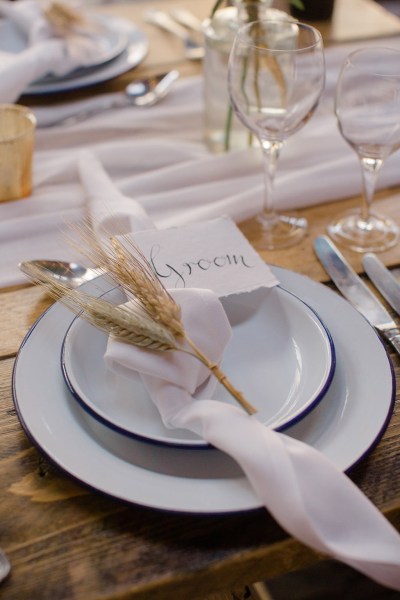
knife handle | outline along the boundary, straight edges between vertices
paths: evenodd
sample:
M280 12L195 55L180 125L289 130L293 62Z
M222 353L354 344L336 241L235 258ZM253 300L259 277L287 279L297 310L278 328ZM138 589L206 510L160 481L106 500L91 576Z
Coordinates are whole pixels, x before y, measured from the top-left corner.
M56 125L73 124L82 121L91 116L113 108L121 108L130 104L128 97L122 92L115 92L96 96L72 103L67 103L46 111L46 114L40 106L37 110L38 127L42 128L56 126Z
M385 332L385 336L386 338L391 344L399 355L400 355L400 329L397 329Z

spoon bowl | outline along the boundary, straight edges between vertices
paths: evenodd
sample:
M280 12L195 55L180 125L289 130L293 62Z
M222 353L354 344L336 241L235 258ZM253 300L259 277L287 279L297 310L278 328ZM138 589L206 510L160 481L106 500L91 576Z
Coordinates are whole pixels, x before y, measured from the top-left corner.
M76 288L85 283L97 277L103 273L102 269L94 268L89 268L74 262L69 262L54 260L47 260L35 260L22 262L18 264L19 269L27 275L32 275L32 267L35 267L35 276L38 275L37 269L47 276L51 276L56 280L72 288Z
M178 71L173 70L166 73L155 75L146 79L136 80L130 83L125 89L125 93L130 103L137 106L150 106L155 104L166 96L172 85L179 76Z
M6 555L3 550L0 549L0 582L4 580L9 574L11 569L11 566L9 561Z

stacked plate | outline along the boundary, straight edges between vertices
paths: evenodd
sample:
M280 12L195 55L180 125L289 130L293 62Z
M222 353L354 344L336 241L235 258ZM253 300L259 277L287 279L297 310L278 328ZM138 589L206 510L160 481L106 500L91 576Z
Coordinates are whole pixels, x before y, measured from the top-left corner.
M334 348L330 335L316 314L298 298L284 289L278 287L256 294L234 296L224 300L224 306L233 330L233 337L225 352L221 369L257 410L257 418L270 428L282 430L299 421L322 399L332 380L335 366ZM103 358L107 343L107 336L78 317L73 322L64 339L62 354L62 367L66 382L72 394L91 415L110 427L129 436L156 443L189 448L207 447L206 443L188 431L172 430L163 426L158 412L140 382L133 386L131 379L116 376L104 369ZM127 300L117 287L102 297L115 305ZM218 400L231 403L235 402L222 386L218 386L214 396Z
M26 336L16 360L13 377L13 391L16 408L27 434L56 464L84 483L98 490L124 500L162 509L206 513L234 512L258 508L260 504L240 469L231 459L187 431L170 430L165 427L139 379L124 379L106 371L102 360L107 340L106 336L72 314L60 304L55 304L38 321ZM232 341L226 351L222 367L232 381L258 409L257 417L267 426L280 430L313 446L329 457L340 469L347 470L364 456L380 438L391 415L394 398L394 382L391 365L383 346L372 328L345 300L327 288L304 277L286 270L273 268L281 284L261 295L248 294L225 300L225 308L233 329ZM124 302L124 294L104 276L85 286L86 291L115 303ZM215 398L223 402L233 402L218 385Z
M148 41L146 36L132 23L126 20L108 15L94 15L93 20L96 27L100 29L99 42L99 52L90 65L77 69L62 77L48 76L31 84L24 92L28 94L40 94L71 90L88 86L106 81L123 73L138 65L144 58L148 51ZM9 19L0 19L0 52L19 53L27 48L28 41L22 32Z

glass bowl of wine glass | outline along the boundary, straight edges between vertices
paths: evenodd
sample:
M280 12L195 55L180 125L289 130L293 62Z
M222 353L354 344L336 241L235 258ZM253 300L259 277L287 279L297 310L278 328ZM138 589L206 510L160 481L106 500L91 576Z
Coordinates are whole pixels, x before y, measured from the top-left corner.
M356 252L370 252L383 251L395 245L399 238L399 227L393 220L375 210L372 205L379 173L386 159L400 147L400 51L383 47L370 47L357 50L347 57L341 69L336 88L335 101L335 111L340 132L344 138L357 154L360 162L363 182L363 196L361 206L354 210L338 216L336 220L328 225L328 234L338 243Z
M307 232L307 220L293 215L279 214L275 209L273 199L273 185L279 157L286 140L302 128L313 115L324 87L325 68L322 38L318 30L308 25L291 20L262 20L249 23L239 29L232 46L228 67L228 89L233 110L246 127L258 138L263 153L265 189L263 210L257 218L258 226L256 248L262 250L283 248L299 242Z

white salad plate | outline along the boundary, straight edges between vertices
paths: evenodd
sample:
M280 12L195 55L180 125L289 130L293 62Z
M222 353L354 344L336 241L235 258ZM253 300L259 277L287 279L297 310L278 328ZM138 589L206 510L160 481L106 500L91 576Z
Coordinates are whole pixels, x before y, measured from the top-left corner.
M91 65L77 69L62 77L48 76L29 85L25 92L27 94L41 94L73 90L100 83L121 75L139 64L145 57L148 51L148 37L130 21L117 17L97 15L96 19L104 29L104 41L102 50ZM0 51L15 52L21 51L26 43L24 36L7 19L0 19Z
M28 436L53 462L80 482L96 490L122 500L153 508L192 513L227 513L260 508L260 503L242 472L230 458L214 449L198 450L174 448L141 442L114 431L89 415L72 396L64 382L60 364L61 349L66 332L75 316L58 302L43 314L27 334L18 353L13 372L13 397L18 416ZM336 368L332 382L322 402L297 424L281 435L290 435L312 446L325 455L341 470L347 470L364 457L380 439L390 419L394 406L395 384L391 363L383 345L373 328L354 308L335 292L305 277L283 269L272 267L283 288L299 297L317 312L330 331L336 349ZM84 286L87 292L98 295L115 285L102 278Z
M321 400L328 388L334 373L335 357L332 339L321 321L312 309L291 293L278 286L255 293L234 296L224 300L224 307L232 327L232 337L224 353L222 370L257 410L256 417L268 427L282 430L298 421ZM117 375L106 368L103 359L107 344L108 336L78 317L67 331L62 350L62 369L68 386L81 405L103 423L122 433L155 443L189 447L203 447L209 445L189 430L165 428L157 409L141 383L122 375ZM117 288L101 297L113 304L121 304L127 301L121 289ZM235 405L234 400L222 386L218 385L212 398Z

